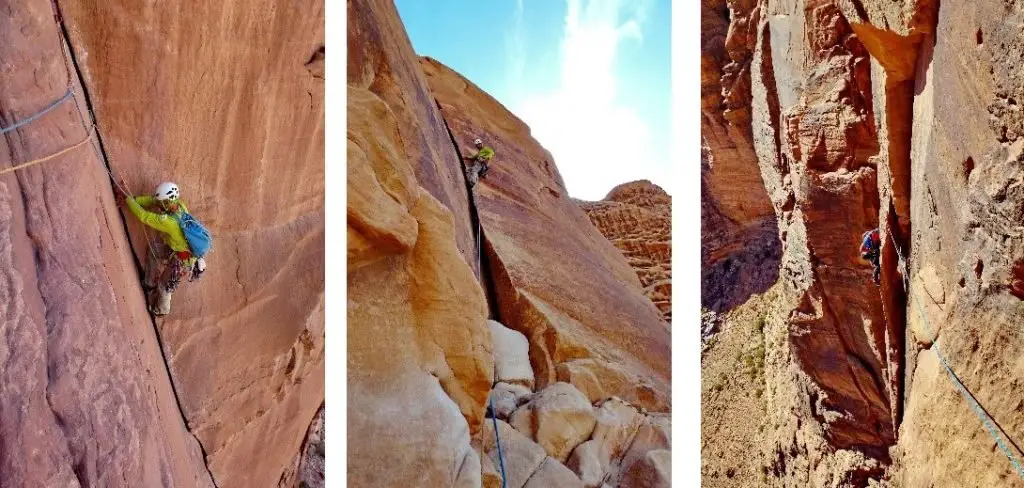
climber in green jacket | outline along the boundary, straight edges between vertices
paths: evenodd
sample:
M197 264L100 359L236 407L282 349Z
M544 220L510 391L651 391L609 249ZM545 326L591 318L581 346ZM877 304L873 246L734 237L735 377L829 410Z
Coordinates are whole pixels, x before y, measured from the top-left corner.
M171 297L181 279L191 270L191 281L198 279L205 269L206 265L204 259L193 256L177 219L181 214L189 212L186 206L179 198L179 190L176 184L169 182L159 184L152 196L131 197L121 192L121 185L115 185L119 203L126 205L129 211L143 223L161 233L162 242L156 241L149 242L150 250L144 285L147 290L149 309L154 315L161 316L169 314ZM155 208L150 212L146 207Z
M469 169L469 178L471 187L475 185L479 178L483 178L489 169L488 164L490 160L494 155L494 150L488 146L485 146L480 138L474 139L474 144L477 149L476 153L468 157L462 159L473 161L473 165Z

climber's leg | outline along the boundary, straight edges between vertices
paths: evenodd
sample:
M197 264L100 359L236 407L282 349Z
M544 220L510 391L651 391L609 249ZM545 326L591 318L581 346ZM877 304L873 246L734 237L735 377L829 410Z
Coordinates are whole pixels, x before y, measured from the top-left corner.
M481 168L479 174L479 178L484 178L486 174L488 171L489 167L486 161L482 161L484 162L481 162Z
M467 178L469 182L471 188L475 186L479 180L480 172L480 163L474 160L473 162L467 170Z
M152 292L149 306L149 310L153 315L162 316L169 314L170 310L171 300L173 292L167 291L165 287L161 286Z
M144 288L148 291L155 289L160 281L166 267L166 260L165 258L169 251L165 245L157 241L153 241L149 243L149 249L147 255L147 264L145 276L143 282Z
M872 262L873 268L872 279L876 285L880 284L880 262L876 257Z

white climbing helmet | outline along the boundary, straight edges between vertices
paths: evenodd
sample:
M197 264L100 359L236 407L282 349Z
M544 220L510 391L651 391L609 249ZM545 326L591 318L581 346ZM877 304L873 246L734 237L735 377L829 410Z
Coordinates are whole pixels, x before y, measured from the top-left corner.
M482 144L482 140L480 138L476 138L474 141L474 145L476 145L478 146Z
M175 183L169 182L165 182L158 185L154 193L154 198L159 201L177 200L179 196L179 188Z

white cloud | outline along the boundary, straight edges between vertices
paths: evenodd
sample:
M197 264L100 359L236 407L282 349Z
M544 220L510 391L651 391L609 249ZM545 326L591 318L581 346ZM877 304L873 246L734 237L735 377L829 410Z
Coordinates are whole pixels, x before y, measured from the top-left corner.
M561 46L560 82L557 89L548 93L527 93L514 98L513 111L531 127L534 137L551 152L572 197L593 200L603 198L610 189L619 184L638 179L649 179L669 190L669 141L654 141L647 123L634 108L621 104L615 62L621 46L626 42L643 42L642 26L646 13L645 3L632 0L568 0L568 9Z

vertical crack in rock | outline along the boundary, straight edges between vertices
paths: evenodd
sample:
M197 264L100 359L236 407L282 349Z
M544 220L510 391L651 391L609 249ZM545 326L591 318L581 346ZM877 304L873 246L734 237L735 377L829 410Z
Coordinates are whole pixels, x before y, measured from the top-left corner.
M490 313L490 317L497 322L507 325L502 321L496 288L490 264L490 259L497 259L496 255L487 240L477 207L475 189L471 186L463 166L463 156L459 145L446 120L442 115L442 121L451 140L454 149L459 158L456 164L465 181L468 196L471 224L474 234L476 248L474 252L479 263L479 267L470 266L475 269L480 284L484 291ZM440 108L440 103L435 100L435 104ZM479 229L479 235L475 232Z
M85 103L85 109L96 128L95 135L97 144L93 146L98 153L99 158L108 173L113 174L108 155L104 145L99 122L90 99L89 90L85 81L81 75L81 68L73 45L62 15L59 2L54 0L53 4L57 18L60 32L59 40L66 48L66 55L70 58L68 68L73 71L68 74L77 78ZM153 333L158 345L169 382L178 410L180 418L202 452L205 471L216 488L217 483L209 469L207 453L206 449L192 431L184 412L174 376L169 365L164 343L156 318L150 314ZM132 254L140 282L145 274L142 258L129 239L126 243ZM131 235L123 211L118 211L125 236ZM84 128L89 127L75 96L76 111ZM114 182L110 180L110 191L114 192ZM144 303L144 309L149 307Z

